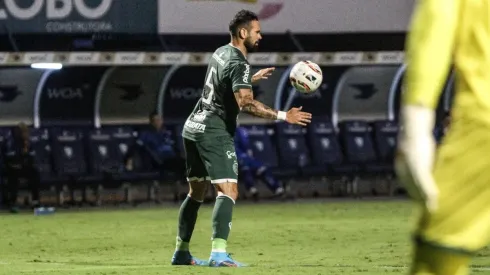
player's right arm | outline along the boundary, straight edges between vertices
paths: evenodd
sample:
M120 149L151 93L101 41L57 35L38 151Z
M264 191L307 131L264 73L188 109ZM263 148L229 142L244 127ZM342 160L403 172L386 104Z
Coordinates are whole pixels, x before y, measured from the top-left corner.
M292 124L298 124L304 126L311 121L311 113L301 112L301 108L293 108L286 112L275 110L254 99L251 82L252 83L250 71L250 65L243 62L238 62L230 66L229 70L233 89L236 101L241 111L245 112L258 117L273 120L284 120Z

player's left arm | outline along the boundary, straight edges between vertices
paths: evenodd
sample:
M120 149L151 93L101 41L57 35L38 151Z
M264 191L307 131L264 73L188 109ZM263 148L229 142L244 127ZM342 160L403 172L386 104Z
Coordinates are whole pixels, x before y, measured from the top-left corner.
M435 144L433 133L436 107L450 68L457 30L459 9L459 0L425 0L419 1L414 13L409 34L407 38L406 53L407 70L405 77L405 91L403 95L401 111L403 127L400 135L399 150L396 163L397 173L406 184L412 197L423 200L429 208L437 207L438 190L432 176L432 170L434 158Z

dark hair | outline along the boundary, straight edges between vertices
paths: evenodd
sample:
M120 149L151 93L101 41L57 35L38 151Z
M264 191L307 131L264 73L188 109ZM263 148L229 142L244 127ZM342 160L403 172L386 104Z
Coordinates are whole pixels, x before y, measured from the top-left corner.
M154 117L159 115L160 114L156 111L152 111L151 113L150 111L149 117L148 117L150 121L152 121Z
M231 21L229 25L229 30L231 34L234 38L238 36L238 31L243 25L247 25L252 21L258 21L258 16L254 13L248 10L240 10Z

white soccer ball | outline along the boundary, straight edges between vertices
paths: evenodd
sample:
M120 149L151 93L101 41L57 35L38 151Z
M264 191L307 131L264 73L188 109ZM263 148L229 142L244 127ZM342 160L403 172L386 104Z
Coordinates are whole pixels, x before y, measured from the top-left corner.
M291 85L299 92L307 94L315 92L319 88L322 83L323 79L322 72L321 68L315 63L307 60L301 61L295 64L291 70L289 77Z

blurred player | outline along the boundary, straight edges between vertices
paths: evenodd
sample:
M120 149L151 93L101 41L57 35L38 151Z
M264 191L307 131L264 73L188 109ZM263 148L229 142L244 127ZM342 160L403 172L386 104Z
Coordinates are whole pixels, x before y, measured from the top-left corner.
M208 265L215 266L236 267L242 265L232 259L226 251L228 237L231 229L233 208L238 195L237 181L238 173L238 166L233 138L235 133L238 114L240 110L256 116L273 120L284 120L293 124L305 125L310 122L311 114L302 112L300 108L293 108L287 112L277 111L255 100L253 96L252 83L266 77L273 69L262 70L252 77L251 68L247 60L247 54L256 50L262 37L258 17L250 11L242 10L236 14L229 26L231 37L230 43L217 49L212 55L204 81L204 87L202 95L186 122L183 131L184 145L186 153L187 173L190 189L188 196L181 206L179 217L176 250L172 259L172 265L202 265L207 263L191 256L189 249L189 244L196 221L199 208L203 199L209 183L213 184L218 194L215 204L212 217L212 249Z
M263 181L276 197L284 194L284 189L281 184L271 173L266 165L261 161L254 157L252 151L248 136L247 130L243 127L237 127L235 137L235 145L236 153L239 165L239 172L245 184L247 190L256 200L258 197L258 191L255 185L255 179L258 178Z
M398 175L405 184L411 196L419 203L420 215L415 232L415 246L411 274L465 275L469 273L469 263L473 254L487 245L490 237L490 133L490 0L425 0L420 1L415 11L407 44L407 72L405 80L406 90L403 97L402 107L403 129L400 138L399 152L396 163ZM434 125L435 109L452 62L456 72L456 92L451 114L451 126L436 154L432 129Z

